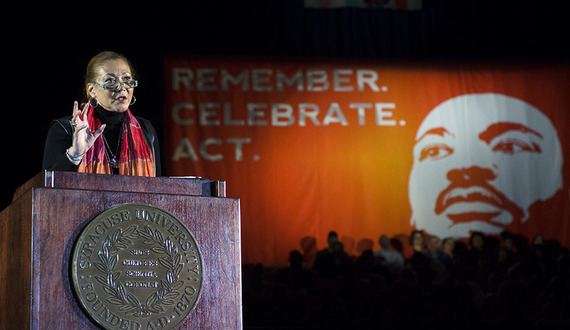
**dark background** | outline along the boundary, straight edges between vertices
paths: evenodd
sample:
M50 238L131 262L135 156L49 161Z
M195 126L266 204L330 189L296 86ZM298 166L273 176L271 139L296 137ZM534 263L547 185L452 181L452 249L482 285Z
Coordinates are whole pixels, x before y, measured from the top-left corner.
M499 1L495 0L467 1L424 0L422 11L403 11L349 8L328 10L304 9L303 0L189 1L131 1L100 1L71 5L54 2L9 4L3 9L2 30L2 107L3 117L1 130L3 174L0 210L7 206L17 188L42 170L42 157L45 138L51 120L71 113L73 101L82 99L84 70L90 58L102 50L112 50L122 53L131 60L138 73L140 84L136 91L137 103L131 108L135 114L150 119L162 138L163 132L163 59L165 54L187 53L202 56L228 55L259 57L296 57L301 61L308 57L368 59L386 60L396 58L424 61L435 59L500 59L552 61L567 61L569 53L568 46L570 25L568 1Z

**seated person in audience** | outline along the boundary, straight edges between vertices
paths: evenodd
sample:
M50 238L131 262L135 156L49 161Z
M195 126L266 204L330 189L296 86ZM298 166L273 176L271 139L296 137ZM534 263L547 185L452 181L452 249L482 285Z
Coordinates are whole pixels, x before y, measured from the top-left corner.
M451 270L452 266L453 266L453 262L450 256L445 253L441 252L442 243L439 237L435 236L430 236L427 241L426 246L426 255L432 259L432 260L441 264L447 269L447 271Z
M399 252L391 249L390 239L385 235L381 235L379 239L379 244L382 249L374 251L374 257L381 258L381 264L389 269L397 269L404 266L404 260L403 255Z
M454 257L453 251L455 247L455 241L453 238L447 237L449 238L445 238L442 242L442 249L441 247L442 252L446 254L447 254L453 261Z
M410 259L413 255L413 254L417 252L422 253L424 252L424 246L425 240L423 232L419 230L414 230L411 232L410 241L410 246L404 251L403 255L405 259Z
M325 278L333 278L345 271L347 266L350 264L350 258L344 250L343 244L338 239L338 235L334 230L328 233L328 247L321 250L317 253L314 265L314 270L318 276Z

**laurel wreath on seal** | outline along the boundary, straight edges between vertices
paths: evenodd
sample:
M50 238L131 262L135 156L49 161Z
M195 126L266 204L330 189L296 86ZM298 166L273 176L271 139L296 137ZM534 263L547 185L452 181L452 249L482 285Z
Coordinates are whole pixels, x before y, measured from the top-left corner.
M119 228L110 236L106 237L98 254L100 263L95 262L94 266L106 276L95 276L96 280L102 285L104 291L108 294L107 301L112 304L118 306L118 310L136 317L148 317L155 313L165 312L164 305L172 305L176 302L172 300L181 294L176 291L185 283L179 278L183 267L181 263L182 256L169 238L164 238L159 229L153 230L145 224L141 231L136 224L125 229ZM151 246L151 251L161 255L157 261L167 269L166 280L160 280L160 288L149 295L144 303L126 289L124 284L118 280L122 272L113 270L119 260L118 252L129 247L133 239L144 238L144 244Z

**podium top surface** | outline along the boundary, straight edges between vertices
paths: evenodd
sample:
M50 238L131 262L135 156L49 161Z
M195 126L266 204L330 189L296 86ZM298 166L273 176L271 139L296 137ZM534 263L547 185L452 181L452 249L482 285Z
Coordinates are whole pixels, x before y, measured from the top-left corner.
M217 197L226 197L225 186L225 181L216 181L194 177L147 177L116 175L95 174L45 170L38 174L16 190L13 199L15 201L28 190L34 188L52 188L109 191L185 195Z

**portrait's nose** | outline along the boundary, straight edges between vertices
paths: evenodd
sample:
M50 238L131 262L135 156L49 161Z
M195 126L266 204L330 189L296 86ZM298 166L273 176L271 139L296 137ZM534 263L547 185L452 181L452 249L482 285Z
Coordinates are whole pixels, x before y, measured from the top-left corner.
M472 166L470 167L457 169L453 169L448 172L447 175L448 180L455 182L483 182L493 180L497 177L494 171L488 168L484 168L477 166Z

